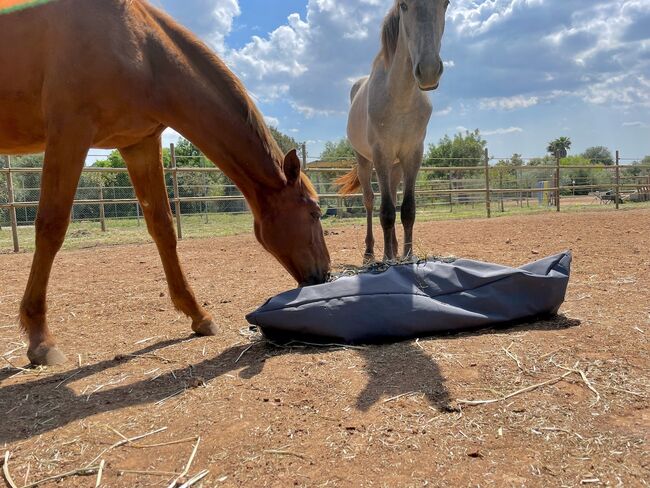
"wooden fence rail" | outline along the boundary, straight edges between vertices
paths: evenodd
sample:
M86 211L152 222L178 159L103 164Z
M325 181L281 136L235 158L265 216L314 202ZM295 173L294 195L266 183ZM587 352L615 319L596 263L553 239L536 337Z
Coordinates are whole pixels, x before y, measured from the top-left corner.
M559 213L562 192L609 190L614 195L609 195L619 208L622 192L646 191L650 183L650 177L638 184L621 183L621 169L631 167L650 170L650 165L621 165L620 151L616 151L615 164L611 166L598 164L586 166L562 165L558 157L553 165L504 167L489 164L493 159L486 148L484 155L476 166L429 166L420 168L423 174L439 173L448 175L439 181L431 181L432 186L439 182L444 188L422 188L421 184L416 191L417 198L449 197L445 200L453 211L454 196L460 199L465 196L462 202L477 202L470 195L484 195L486 217L491 218L493 211L491 203L495 196L499 199L501 211L504 211L504 198L514 194L520 203L523 198L532 199L545 194L551 195L544 199L554 205ZM164 170L171 178L172 183L170 203L175 217L178 237L182 239L182 203L236 202L244 208L244 198L241 194L213 196L206 195L184 197L180 196L179 176L194 173L214 174L222 173L218 168L180 167L173 143L170 147L171 165ZM6 203L0 202L0 210L7 210L11 228L14 252L19 252L17 209L38 207L38 201L17 201L13 178L16 174L40 174L43 168L17 168L12 165L12 157L7 157L7 168L0 167L0 193L3 176L6 182ZM106 231L106 205L135 204L138 220L140 215L137 198L106 198L109 188L100 182L97 187L99 199L79 199L74 201L74 205L97 205L99 209L99 221L102 231ZM561 171L576 170L602 170L614 171L613 182L608 184L562 185ZM315 180L349 171L352 167L323 167L323 161L314 167L307 164L306 149L303 145L303 169ZM519 187L519 176L528 171L547 172L546 181L552 183L543 187L527 188ZM127 168L86 167L82 172L92 174L118 174L127 172ZM503 188L503 171L515 171L517 175L517 187ZM476 187L453 187L452 174L472 174L472 180L464 179L457 180L465 184L476 182ZM332 200L337 202L337 211L342 207L343 198L335 193L324 191L318 193L322 200ZM316 185L333 185L331 180ZM362 197L360 193L345 198ZM497 171L497 184L492 178ZM189 188L203 185L190 185L182 188ZM230 189L234 185L220 185Z

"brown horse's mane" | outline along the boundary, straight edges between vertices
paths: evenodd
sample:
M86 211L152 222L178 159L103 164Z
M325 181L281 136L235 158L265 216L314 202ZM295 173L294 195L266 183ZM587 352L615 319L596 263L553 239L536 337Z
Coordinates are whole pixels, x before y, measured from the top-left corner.
M400 21L399 8L397 2L391 9L386 16L382 28L381 42L382 44L381 55L387 68L390 64L393 56L396 51L400 28L399 19Z
M244 115L246 123L259 138L264 150L279 167L283 166L284 156L279 146L272 135L261 113L252 100L246 89L238 78L234 76L230 70L214 52L168 15L154 7L147 9L147 13L153 16L156 22L165 33L184 54L191 57L196 66L209 78L217 75L224 82L228 84L246 111ZM317 198L317 193L312 183L305 174L301 172L301 182L305 192L312 198ZM195 52L200 52L201 56L191 56ZM127 0L127 6L131 6L132 0ZM215 74L215 65L219 70Z

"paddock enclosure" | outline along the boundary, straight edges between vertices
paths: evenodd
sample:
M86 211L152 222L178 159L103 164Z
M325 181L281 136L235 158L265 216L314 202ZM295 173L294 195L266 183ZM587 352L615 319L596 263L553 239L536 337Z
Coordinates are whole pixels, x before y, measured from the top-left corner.
M117 245L63 251L55 262L49 297L51 326L70 361L62 368L26 369L26 345L15 319L31 261L30 253L1 253L2 289L0 296L0 455L17 487L84 468L90 469L40 486L96 487L98 467L102 465L101 487L169 486L176 479L205 475L195 486L645 486L648 480L649 401L650 255L648 244L649 209L632 207L616 212L612 210L514 215L493 219L418 222L415 247L419 254L459 256L516 266L569 248L575 255L567 301L557 318L513 328L437 337L383 346L317 348L298 344L284 348L275 347L249 331L244 316L274 294L294 286L291 279L272 258L263 252L248 229L238 235L181 241L180 255L199 299L213 312L222 332L215 338L192 338L188 320L175 311L170 303L160 260L153 244ZM361 261L365 226L352 221L326 228L326 238L336 270Z
M617 151L615 161L594 161L587 165L566 165L560 159L520 158L517 164L508 158L491 155L488 149L481 158L446 158L421 167L415 189L419 219L441 219L537 213L547 211L567 211L603 209L607 206L621 208L650 207L650 165ZM179 237L203 237L236 233L250 228L251 215L241 191L203 155L182 155L173 144L164 153L167 190ZM107 155L91 151L88 161L101 160L84 167L72 210L70 231L65 246L85 247L97 244L138 243L147 239L141 209L125 167L105 167ZM33 248L34 234L33 226L39 201L42 170L42 155L12 157L0 155L0 228L11 228L11 233L0 233L0 252ZM319 196L326 226L340 219L366 219L361 193L344 197L337 193L336 179L349 171L354 163L346 158L321 160L308 154L304 143L300 149L304 170L311 179ZM379 196L378 182L373 176L373 191ZM398 191L398 205L404 195Z

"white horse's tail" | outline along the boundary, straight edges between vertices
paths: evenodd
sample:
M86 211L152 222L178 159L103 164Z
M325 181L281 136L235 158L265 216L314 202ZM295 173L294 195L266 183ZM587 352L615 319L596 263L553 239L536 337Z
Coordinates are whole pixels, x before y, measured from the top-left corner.
M356 193L360 189L361 185L358 174L358 167L359 166L355 165L350 172L339 178L335 180L336 185L338 185L339 189L338 193L342 195L347 195Z

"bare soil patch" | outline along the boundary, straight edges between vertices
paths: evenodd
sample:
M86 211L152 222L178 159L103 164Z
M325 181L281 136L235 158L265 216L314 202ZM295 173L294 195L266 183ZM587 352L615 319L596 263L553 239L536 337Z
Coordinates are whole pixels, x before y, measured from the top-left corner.
M69 362L64 368L21 371L2 361L0 372L0 446L11 453L9 469L18 486L105 460L102 487L168 486L176 475L133 472L182 472L200 436L200 441L186 478L208 469L209 475L193 486L645 486L649 480L648 437L650 430L649 382L650 284L649 210L635 210L621 213L546 214L486 220L432 222L416 224L417 249L420 253L445 254L515 265L569 248L574 252L574 270L567 301L557 319L511 328L431 338L385 346L318 349L311 347L277 348L265 343L251 343L244 316L269 297L294 285L289 277L248 235L181 242L181 255L192 285L223 326L219 338L192 338L188 320L172 309L155 246L148 244L62 252L55 265L50 292L50 321ZM0 255L0 355L17 367L26 366L24 340L14 320L29 268L31 255ZM360 264L365 231L362 226L339 227L326 236L335 265ZM492 404L470 406L457 400L490 400L567 374L562 379ZM71 477L41 486L93 487L96 477ZM117 442L164 428L143 439L110 448Z

